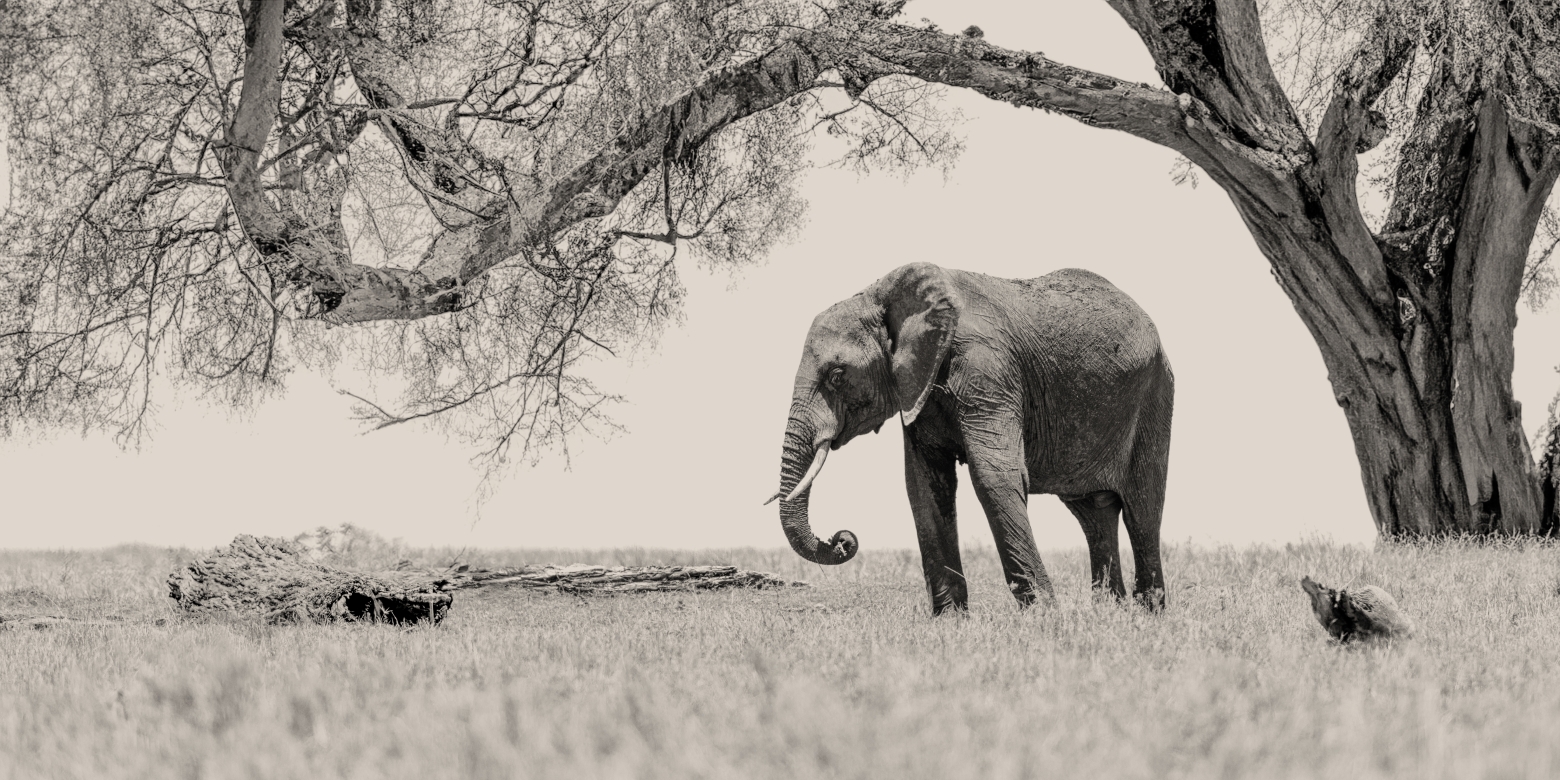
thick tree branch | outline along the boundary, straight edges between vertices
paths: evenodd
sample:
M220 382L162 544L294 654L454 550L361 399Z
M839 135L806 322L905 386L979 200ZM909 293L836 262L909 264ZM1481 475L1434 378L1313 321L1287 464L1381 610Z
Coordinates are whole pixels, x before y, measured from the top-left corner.
M375 121L402 154L414 177L413 184L423 194L431 210L449 227L462 227L475 221L489 222L502 209L506 189L501 165L488 159L462 137L453 123L440 128L419 120L408 101L409 85L397 84L402 59L378 35L380 4L361 0L348 1L345 31L322 25L315 28L314 39L329 41L344 50L353 78L364 98L375 108Z
M906 74L925 81L973 90L989 98L1014 105L1057 112L1094 127L1118 130L1190 155L1199 152L1185 130L1185 117L1175 95L1153 88L1055 62L1040 54L1004 49L976 39L871 19L849 43L857 47L857 52L841 58L840 66L851 70L859 84L890 74Z
M676 156L692 153L721 129L737 121L777 105L815 87L818 78L831 64L808 44L814 33L799 35L751 61L708 74L700 83L623 131L598 152L529 203L520 203L512 231L522 240L539 240L583 219L605 216L636 186L662 163L664 153Z
M254 248L263 256L281 258L290 269L289 279L307 284L325 315L342 321L397 317L413 302L432 313L419 294L430 286L420 274L399 269L380 269L351 263L338 213L291 214L279 200L272 200L261 177L262 156L278 116L284 3L252 0L244 8L246 54L243 84L232 124L228 127L223 163L234 212Z
M872 76L888 70L955 87L967 88L1010 104L1056 111L1091 126L1119 130L1180 152L1208 173L1242 208L1242 215L1268 220L1266 227L1247 222L1260 235L1279 223L1314 240L1324 239L1327 229L1313 223L1296 171L1314 159L1287 102L1271 97L1278 86L1264 60L1256 76L1246 74L1233 78L1253 103L1277 115L1249 126L1270 128L1267 142L1254 145L1241 139L1215 111L1192 93L1175 94L1056 63L1036 54L1004 50L978 40L882 22L870 22L852 42L864 55L841 64ZM1234 15L1243 35L1260 40L1256 19ZM1297 269L1302 276L1336 275L1333 268ZM1292 252L1268 253L1274 263L1293 262ZM1254 51L1233 57L1241 62L1261 54L1260 42ZM1338 277L1336 285L1358 287L1360 282ZM1233 100L1234 93L1226 90L1224 101ZM1258 83L1268 83L1270 90L1257 89ZM1331 248L1321 256L1337 257ZM1351 294L1349 300L1365 305Z
M1174 92L1198 99L1211 110L1215 123L1227 129L1240 143L1296 161L1309 157L1309 145L1294 110L1270 67L1255 0L1107 0L1140 37L1151 54L1165 83Z
M1316 164L1306 169L1306 182L1319 203L1337 246L1374 301L1384 307L1390 306L1394 297L1379 247L1363 218L1357 194L1358 155L1378 145L1387 133L1385 118L1371 107L1409 61L1417 43L1396 20L1383 12L1336 77L1333 97L1324 115L1316 139Z
M569 174L529 192L513 188L473 208L476 221L438 234L418 269L375 268L352 263L343 248L321 244L319 231L298 230L263 198L258 176L260 152L276 119L276 85L282 22L279 13L251 20L252 42L246 56L246 81L239 113L247 147L237 151L238 187L230 186L237 214L261 254L283 254L305 274L326 277L313 286L327 317L340 322L417 318L459 309L466 285L527 246L549 240L574 223L608 214L649 173L659 166L666 149L692 151L722 128L813 88L828 64L809 43L828 33L801 32L760 57L710 74L692 88L632 124ZM349 47L358 52L354 64L359 82L386 111L392 133L412 160L452 195L471 174L450 161L453 140L401 111L406 101L381 68L384 54L369 33L371 3L349 4ZM264 88L274 94L262 99Z
M705 144L718 130L813 88L818 76L827 69L827 63L797 40L792 40L753 60L708 75L698 85L635 122L564 177L531 193L511 190L506 210L481 227L442 233L430 248L428 264L459 269L443 283L452 287L476 278L528 245L547 241L577 222L610 214L628 193L661 164L667 149L691 151Z
M285 4L251 0L244 7L246 56L243 82L238 107L227 133L224 163L228 191L241 222L257 246L263 241L272 241L285 234L286 228L279 214L267 205L261 177L260 159L275 121L280 93L279 74L282 46L282 17Z
M1330 163L1340 179L1326 180L1313 172L1318 160L1268 62L1255 4L1249 0L1110 0L1113 6L1143 39L1173 95L1058 65L1032 55L1003 52L976 40L961 44L958 53L948 52L947 36L903 48L921 52L942 50L941 60L922 54L925 64L911 69L915 75L955 86L969 87L1006 102L1058 110L1089 124L1122 130L1181 152L1210 175L1232 198L1281 278L1295 279L1291 294L1301 294L1301 279L1319 279L1338 293L1333 302L1350 312L1389 309L1392 299L1375 245L1364 225L1353 191L1354 144L1338 151ZM1348 87L1366 109L1396 72L1367 74L1361 66L1362 83ZM1402 62L1390 61L1380 69L1401 68ZM905 64L920 64L914 58L900 57ZM869 40L867 51L881 49Z
M1468 150L1474 134L1477 91L1471 79L1457 68L1456 39L1449 39L1435 55L1423 96L1416 107L1414 121L1404 141L1388 214L1379 235L1395 271L1417 291L1425 278L1434 279L1443 271L1446 252L1454 236L1454 218L1468 174L1469 162Z

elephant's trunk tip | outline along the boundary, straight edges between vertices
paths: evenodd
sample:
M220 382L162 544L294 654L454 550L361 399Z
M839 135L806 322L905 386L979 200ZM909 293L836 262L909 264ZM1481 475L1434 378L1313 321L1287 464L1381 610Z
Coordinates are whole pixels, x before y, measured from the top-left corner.
M837 557L837 563L844 563L852 559L859 548L859 542L854 534L847 530L841 530L834 535L827 544Z

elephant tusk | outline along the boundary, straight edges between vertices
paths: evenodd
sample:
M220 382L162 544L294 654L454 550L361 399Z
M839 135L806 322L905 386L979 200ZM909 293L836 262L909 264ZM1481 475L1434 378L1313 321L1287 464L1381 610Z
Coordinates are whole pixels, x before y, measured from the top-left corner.
M809 487L821 470L827 458L831 442L826 441L818 447L811 465L803 478L784 500L789 501L793 500L801 493Z
M764 507L765 506L784 496L784 490L777 492L763 503Z

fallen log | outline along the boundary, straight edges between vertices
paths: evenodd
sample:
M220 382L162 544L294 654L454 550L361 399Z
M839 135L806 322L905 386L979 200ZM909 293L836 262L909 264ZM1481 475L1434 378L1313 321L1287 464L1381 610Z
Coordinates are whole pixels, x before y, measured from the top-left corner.
M41 630L56 626L125 626L125 622L115 619L83 619L60 615L28 614L0 614L0 630L29 629Z
M181 608L193 613L256 613L271 623L355 621L395 623L441 622L452 604L454 591L485 587L515 587L577 594L707 590L738 587L755 589L806 586L765 573L740 570L733 566L682 566L610 567L580 564L566 566L538 565L491 569L475 568L464 565L439 571L407 569L369 573L340 570L311 559L304 548L288 540L242 535L210 557L194 561L169 575L169 594Z
M742 587L759 589L804 586L805 583L789 582L771 574L740 570L733 566L708 565L689 566L611 567L581 564L567 566L537 565L498 569L456 569L451 576L453 589L501 585L537 589L551 589L568 593L619 593L630 592L696 590Z

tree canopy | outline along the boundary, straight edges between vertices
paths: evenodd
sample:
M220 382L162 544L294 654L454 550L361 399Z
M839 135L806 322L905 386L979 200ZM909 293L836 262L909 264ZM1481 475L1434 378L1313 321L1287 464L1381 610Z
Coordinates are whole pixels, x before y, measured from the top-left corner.
M11 46L2 76L17 186L6 220L0 286L0 426L34 423L105 428L132 439L142 435L158 371L240 403L277 386L295 363L322 363L349 352L370 368L403 376L409 390L395 407L364 398L363 413L377 425L436 418L483 444L490 458L539 450L581 427L609 424L601 405L613 397L576 374L582 358L634 349L678 316L682 292L672 260L681 246L714 267L750 264L798 227L803 206L795 191L809 130L821 128L852 141L844 165L944 163L958 147L928 88L904 79L883 79L851 100L830 100L847 89L796 31L844 24L837 11L781 2L473 2L213 3L19 3L6 7Z

